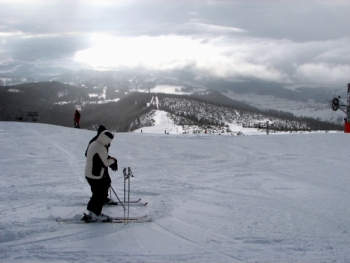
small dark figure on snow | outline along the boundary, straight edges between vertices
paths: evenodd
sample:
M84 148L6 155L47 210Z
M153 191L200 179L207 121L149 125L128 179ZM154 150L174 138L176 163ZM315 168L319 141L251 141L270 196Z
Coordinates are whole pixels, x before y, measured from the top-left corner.
M106 196L108 196L108 189L110 185L111 181L108 172L108 167L116 162L116 158L112 157L108 155L108 149L114 137L115 136L111 132L107 130L101 125L99 129L99 133L91 140L86 152L86 158L85 176L91 188L92 196L87 206L87 210L89 211L89 215L95 220L108 220L109 217L101 213L102 207L106 201Z
M81 115L79 111L76 109L74 117L74 122L75 128L80 128L79 124Z

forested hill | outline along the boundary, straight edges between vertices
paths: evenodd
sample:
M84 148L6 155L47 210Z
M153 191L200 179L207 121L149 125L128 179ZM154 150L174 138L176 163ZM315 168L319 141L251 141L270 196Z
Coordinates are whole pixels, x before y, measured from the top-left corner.
M157 93L125 92L114 88L87 86L77 86L64 84L57 82L41 82L39 83L30 83L13 86L0 87L0 106L3 110L1 121L34 121L33 116L28 116L28 112L38 112L38 117L35 121L42 123L73 127L73 119L76 105L81 106L81 128L90 129L96 129L96 125L103 124L113 131L126 132L152 124L148 117L151 111L157 109L167 111L177 125L204 125L225 126L226 122L235 123L247 127L255 127L269 120L277 130L343 130L342 126L309 118L297 117L290 113L277 111L266 111L258 109L241 102L235 101L215 91L200 92L189 95L177 95ZM156 97L158 103L154 103Z

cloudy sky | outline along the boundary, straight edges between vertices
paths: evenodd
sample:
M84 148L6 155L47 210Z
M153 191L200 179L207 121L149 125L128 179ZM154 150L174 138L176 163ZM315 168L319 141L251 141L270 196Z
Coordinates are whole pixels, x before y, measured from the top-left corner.
M190 70L200 76L210 76L234 80L254 79L272 81L288 84L306 84L336 88L344 86L350 82L350 0L192 0L22 0L0 0L0 65L7 68L21 64L32 64L38 67L56 66L71 67L85 67L97 69L128 69L157 71Z

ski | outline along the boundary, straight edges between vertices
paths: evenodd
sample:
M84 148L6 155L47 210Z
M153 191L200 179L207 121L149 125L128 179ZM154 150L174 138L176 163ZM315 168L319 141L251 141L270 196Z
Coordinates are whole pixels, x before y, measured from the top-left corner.
M136 206L147 206L148 203L147 202L143 202L137 201L139 202L126 202L125 205ZM106 204L104 205L117 205L124 204L124 202L115 202Z
M144 215L142 216L137 216L127 218L130 220L139 220L143 219L148 218L148 215ZM114 216L116 217L110 217L114 220L124 220L124 217Z
M126 203L137 203L141 201L141 198L137 199L139 200L131 200L128 202L127 200Z
M137 199L128 201L130 202L126 201L125 203L126 205L129 204L132 206L145 206L149 203L145 202L141 202L141 198ZM115 206L117 205L124 204L124 202L114 201L112 202L106 203L103 205L111 206ZM72 204L75 205L87 205L87 203L74 203L76 204Z
M58 218L57 217L56 222L61 223L69 223L67 224L74 223L72 224L77 223L77 224L84 223L124 223L124 217L110 217L110 220L108 221L85 221L84 218L88 218L89 216L84 213L84 215L83 217L79 219L75 218ZM130 217L125 219L125 222L135 222L139 223L148 222L152 221L152 218L148 218L148 215L142 215L144 216L134 217Z
M125 201L125 203L139 203L141 200L141 198L140 198L136 200L131 200L128 202L129 201ZM116 203L120 203L118 202L113 202ZM123 201L123 203L124 203L124 202Z
M123 219L113 219L109 221L88 221L88 222L80 220L76 220L64 221L57 219L56 221L60 224L84 224L95 223L142 223L151 222L152 220L152 218L143 218L145 219L130 220L126 219L125 222L124 221Z
M147 204L147 202L140 202L141 200L141 198L137 199L139 200L132 200L128 202L127 200L125 203L125 204L136 205L146 206ZM115 205L124 204L124 202L114 201L112 202L106 203L103 205Z

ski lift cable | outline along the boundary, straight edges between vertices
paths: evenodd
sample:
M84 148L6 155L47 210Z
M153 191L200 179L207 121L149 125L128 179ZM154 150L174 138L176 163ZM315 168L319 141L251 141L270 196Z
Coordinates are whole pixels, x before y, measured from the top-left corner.
M347 88L348 85L346 85L342 87L337 89L334 89L335 93L339 90L344 89L342 88Z
M334 95L335 97L335 93L340 90L347 87L347 85L343 86L344 87L334 89L327 92L322 93L308 98L309 99L315 98L323 95L329 94L334 91Z

